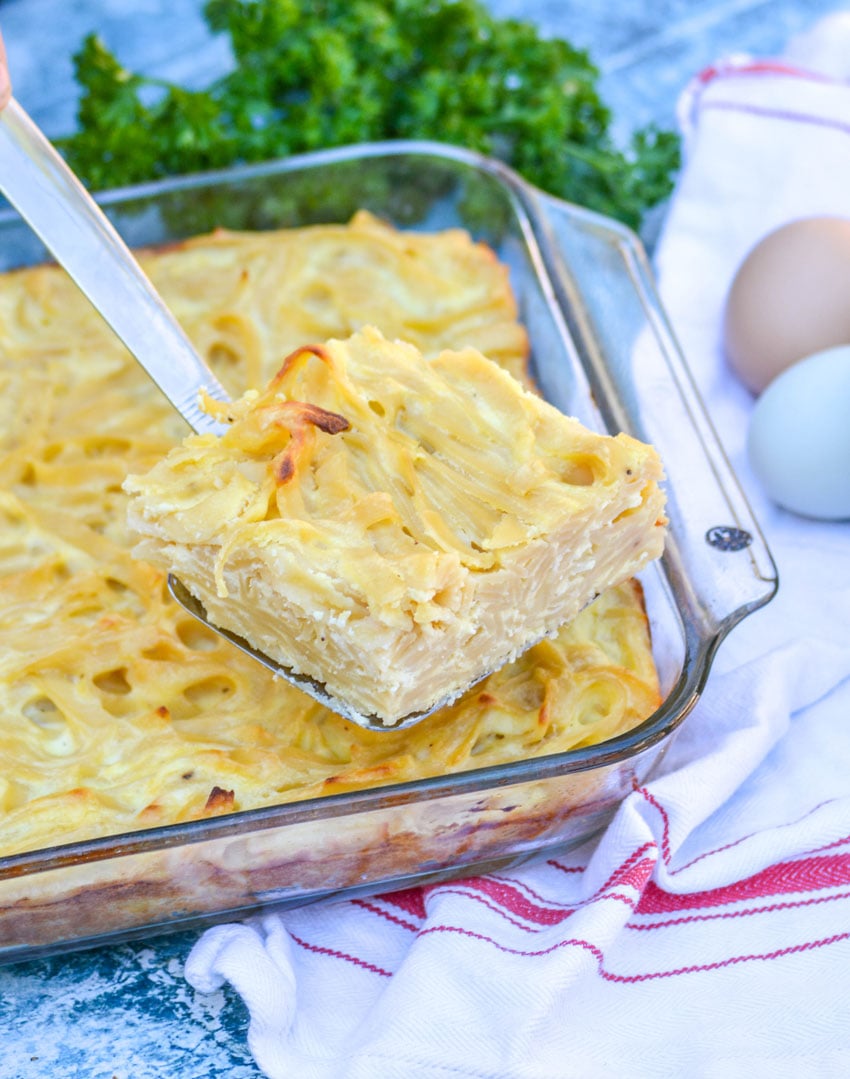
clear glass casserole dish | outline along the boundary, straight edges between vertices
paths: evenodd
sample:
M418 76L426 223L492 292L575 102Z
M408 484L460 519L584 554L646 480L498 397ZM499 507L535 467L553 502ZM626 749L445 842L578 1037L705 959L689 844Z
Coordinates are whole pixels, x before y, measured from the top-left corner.
M670 530L665 556L642 579L664 700L660 708L640 726L599 745L502 765L96 839L0 858L0 960L7 961L242 916L265 905L293 906L332 896L352 896L511 866L578 845L607 824L623 797L650 774L703 688L717 645L738 621L771 599L777 584L773 561L712 430L659 303L642 245L628 228L545 195L496 162L459 149L421 142L350 147L211 175L187 177L106 194L99 201L132 247L162 244L216 228L263 229L348 220L356 210L365 208L399 226L428 231L459 225L487 243L510 269L511 281L531 343L533 375L546 398L599 431L624 431L656 445L666 466ZM44 250L16 214L0 214L0 270L44 262Z

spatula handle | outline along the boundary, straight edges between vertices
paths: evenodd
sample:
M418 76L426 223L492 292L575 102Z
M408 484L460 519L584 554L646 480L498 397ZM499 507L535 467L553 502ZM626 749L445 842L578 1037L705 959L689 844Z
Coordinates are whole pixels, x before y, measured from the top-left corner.
M202 389L218 400L228 400L227 393L196 351L109 220L27 113L13 98L0 113L0 189L192 428L198 432L222 433L225 427L199 409L199 394Z

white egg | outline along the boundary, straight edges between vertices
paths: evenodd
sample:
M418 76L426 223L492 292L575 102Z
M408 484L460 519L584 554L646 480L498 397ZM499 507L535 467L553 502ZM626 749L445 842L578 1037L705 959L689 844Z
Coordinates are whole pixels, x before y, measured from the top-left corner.
M819 352L800 361L777 376L757 401L752 414L748 437L748 452L752 467L770 497L781 506L806 517L829 520L850 519L850 346L841 346Z

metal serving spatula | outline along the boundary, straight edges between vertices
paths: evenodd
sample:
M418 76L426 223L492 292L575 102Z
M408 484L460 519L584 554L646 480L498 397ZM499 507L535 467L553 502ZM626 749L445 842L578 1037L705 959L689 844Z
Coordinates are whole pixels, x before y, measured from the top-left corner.
M217 400L228 401L227 393L195 349L111 223L24 109L13 98L0 115L0 189L195 432L220 435L227 428L202 411L198 401L202 390ZM274 672L330 709L371 730L396 730L419 721L429 712L412 713L389 728L374 716L367 716L328 694L323 684L275 662L242 639L210 622L201 603L172 575L167 580L172 596L192 615Z

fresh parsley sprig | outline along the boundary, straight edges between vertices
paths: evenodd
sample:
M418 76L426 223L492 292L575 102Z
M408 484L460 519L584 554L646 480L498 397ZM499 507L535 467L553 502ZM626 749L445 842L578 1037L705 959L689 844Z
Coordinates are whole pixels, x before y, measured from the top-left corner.
M494 18L478 0L207 0L204 13L211 30L229 35L236 68L201 91L192 91L127 71L94 34L88 37L75 57L76 77L82 89L78 130L61 143L71 165L91 188L98 189L245 162L256 162L328 146L392 138L432 139L462 145L502 159L542 189L638 226L645 211L668 195L680 159L677 135L650 127L637 131L625 151L615 145L610 134L611 115L598 94L598 72L586 53L563 40L543 38L528 21Z

